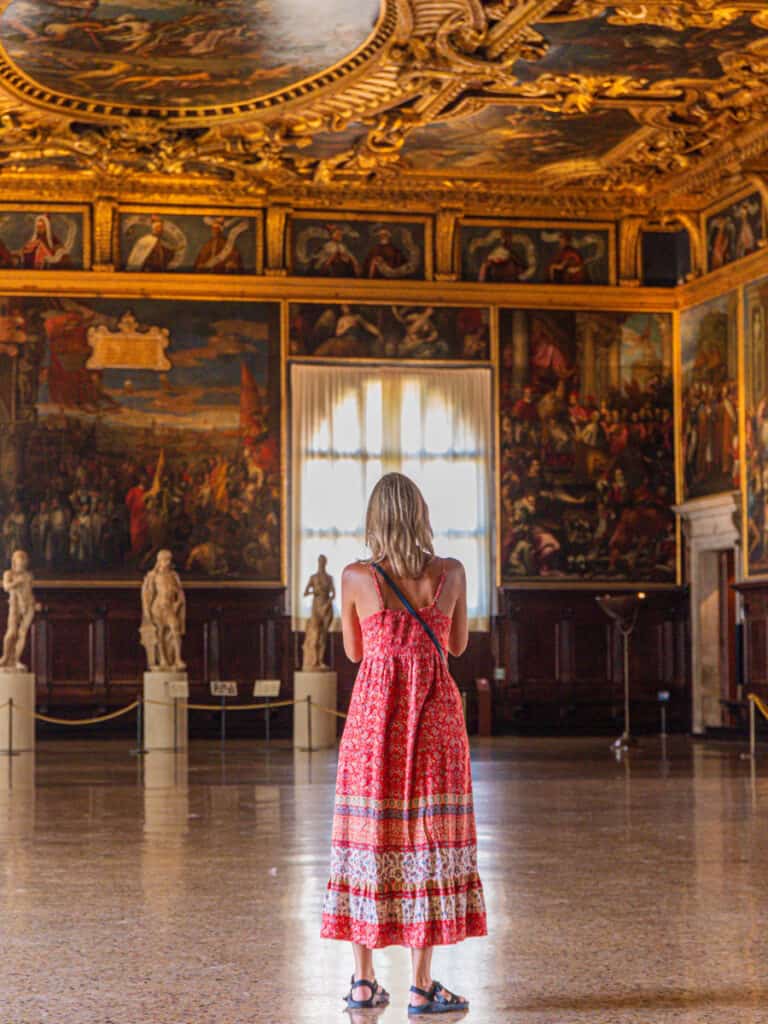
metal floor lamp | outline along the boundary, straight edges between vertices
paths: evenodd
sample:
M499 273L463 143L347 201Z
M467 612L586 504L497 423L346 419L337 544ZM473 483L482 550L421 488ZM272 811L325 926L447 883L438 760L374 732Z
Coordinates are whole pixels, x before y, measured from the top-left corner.
M616 623L622 637L623 645L624 716L624 727L622 735L614 741L611 748L617 751L626 750L637 742L633 737L631 732L630 709L629 648L629 639L636 625L639 609L646 596L642 591L635 594L623 595L603 595L596 598L597 603L606 615Z

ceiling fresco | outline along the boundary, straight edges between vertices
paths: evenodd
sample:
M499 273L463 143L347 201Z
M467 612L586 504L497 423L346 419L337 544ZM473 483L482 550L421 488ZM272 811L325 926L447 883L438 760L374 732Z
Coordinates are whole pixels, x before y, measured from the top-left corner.
M308 0L64 0L10 0L0 19L0 38L10 60L25 74L47 88L73 96L106 101L122 100L159 107L222 104L279 90L320 72L357 48L370 34L379 12L379 0L323 0L322 18L316 17L317 4Z
M536 62L521 61L515 64L513 72L521 81L534 81L543 74L604 74L609 70L653 82L683 78L714 79L722 76L721 56L730 51L741 51L766 38L765 32L754 25L748 14L744 14L728 26L701 28L690 27L681 31L650 24L621 25L610 23L610 11L596 17L583 20L537 25L547 42L548 48L544 56Z
M607 4L589 0L208 0L0 0L0 172L8 185L65 173L70 194L162 199L169 193L156 179L173 181L173 192L237 203L249 195L273 195L286 202L413 204L417 208L485 203L497 210L573 213L603 219L608 214L651 213L662 220L670 210L703 211L720 197L756 185L750 177L768 154L768 5L762 0L660 0Z
M417 129L407 139L402 151L405 168L426 171L462 173L493 172L508 174L526 174L563 161L602 157L638 129L636 121L624 110L598 109L590 115L577 115L566 119L535 107L516 107L503 105L487 107L475 114Z

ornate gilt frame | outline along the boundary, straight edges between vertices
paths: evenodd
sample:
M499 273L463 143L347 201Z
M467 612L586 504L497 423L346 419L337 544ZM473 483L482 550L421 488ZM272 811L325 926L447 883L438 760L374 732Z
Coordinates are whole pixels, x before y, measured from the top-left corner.
M134 213L147 215L154 213L170 216L214 216L239 217L254 221L254 270L242 275L205 275L217 278L224 276L255 276L264 274L264 213L261 207L242 208L219 206L184 207L160 203L156 205L140 204L118 204L114 212L113 228L111 233L112 245L112 259L114 266L122 272L128 273L122 266L123 255L121 251L120 220L124 215ZM195 274L200 275L198 271L167 271L166 273L178 275Z
M467 280L461 277L461 227L515 228L541 230L600 230L608 232L608 251L607 255L609 278L607 284L583 286L574 285L558 286L567 288L584 287L593 288L615 286L618 278L617 268L616 221L582 221L553 219L549 221L545 220L518 220L511 218L492 218L465 216L458 218L455 231L453 260L455 271L459 279L467 284ZM527 286L525 282L510 283L509 287L516 289Z
M92 220L90 203L75 203L69 204L61 202L48 203L23 201L19 202L3 199L0 203L0 213L27 213L42 214L65 213L82 215L82 236L83 266L82 270L70 271L61 270L40 272L46 274L81 273L92 270ZM17 268L12 268L9 273L30 273L30 271Z
M290 210L286 219L284 246L284 257L287 274L293 277L293 240L295 220L336 221L347 223L363 222L373 224L378 222L393 223L418 223L424 227L424 278L408 278L409 281L431 281L434 277L434 219L430 214L410 214L379 212L374 212L368 209L356 211L346 210L320 210L309 208L298 207ZM342 279L324 278L313 275L297 275L304 280L310 277L314 280L336 280L341 287ZM388 283L392 286L403 282L399 279Z
M705 275L722 270L749 257L744 257L740 260L733 260L724 267L710 269L709 264L709 251L707 231L707 222L709 218L754 193L760 194L761 200L761 223L763 236L758 244L757 253L765 249L768 245L768 190L762 180L758 179L741 188L724 198L722 197L701 210L698 219L698 227L703 248L703 263L702 270Z

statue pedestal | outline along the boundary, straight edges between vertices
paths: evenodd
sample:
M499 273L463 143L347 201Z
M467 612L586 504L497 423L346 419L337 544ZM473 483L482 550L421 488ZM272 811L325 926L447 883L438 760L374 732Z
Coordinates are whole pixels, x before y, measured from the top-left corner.
M337 674L332 671L296 671L294 675L294 699L300 703L294 704L293 731L293 748L316 750L335 746L337 738L337 717L315 707L311 708L311 727L306 701L308 695L313 703L336 710L337 701Z
M145 750L179 750L186 749L188 744L188 713L187 709L188 697L188 677L185 671L156 670L145 673L143 682L144 746Z
M19 670L0 670L0 755L35 750L35 720L32 714L35 710L36 697L35 688L35 674ZM13 709L8 704L12 701Z

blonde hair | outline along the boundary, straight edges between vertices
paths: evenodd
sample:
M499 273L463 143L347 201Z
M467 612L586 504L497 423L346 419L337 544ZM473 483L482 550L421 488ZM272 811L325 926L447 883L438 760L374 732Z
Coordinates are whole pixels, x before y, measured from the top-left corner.
M371 553L373 563L387 558L394 573L398 577L417 578L423 573L426 563L434 554L432 529L427 505L421 492L415 483L405 475L395 472L384 475L375 485L368 503L365 525L365 541Z

